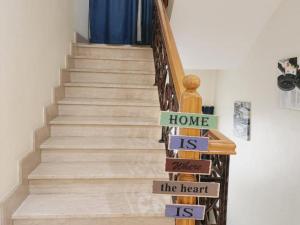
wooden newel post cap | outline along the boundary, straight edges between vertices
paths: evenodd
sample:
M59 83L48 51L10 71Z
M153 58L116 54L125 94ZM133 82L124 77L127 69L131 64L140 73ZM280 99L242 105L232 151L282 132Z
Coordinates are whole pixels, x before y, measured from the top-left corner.
M186 90L191 91L196 91L198 87L199 87L201 82L199 77L195 75L188 75L184 77L183 82L183 86L184 86Z

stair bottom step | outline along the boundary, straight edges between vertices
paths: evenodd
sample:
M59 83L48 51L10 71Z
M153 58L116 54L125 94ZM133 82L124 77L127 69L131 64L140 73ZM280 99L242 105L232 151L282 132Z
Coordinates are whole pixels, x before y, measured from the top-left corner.
M44 224L55 225L60 224L97 225L128 224L139 224L143 223L143 225L158 224L171 224L172 220L163 217L164 205L170 203L170 197L164 196L159 196L148 193L118 193L116 194L80 195L29 195L19 208L13 215L14 225L33 225Z
M142 225L140 224L147 225L174 225L174 220L169 218L161 217L130 217L126 218L122 217L118 217L114 218L102 218L70 219L28 219L14 220L14 225Z

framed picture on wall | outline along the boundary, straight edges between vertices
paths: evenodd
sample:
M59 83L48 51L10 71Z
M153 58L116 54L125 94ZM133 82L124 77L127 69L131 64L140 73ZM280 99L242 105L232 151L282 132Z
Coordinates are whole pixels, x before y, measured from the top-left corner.
M234 103L234 128L233 132L236 137L249 141L250 139L250 128L251 122L250 118L251 114L251 104L250 102L236 101Z
M299 66L298 57L292 57L294 58L289 58L280 60L278 63L278 67L277 84L279 92L280 107L283 108L289 109L300 110L300 73Z

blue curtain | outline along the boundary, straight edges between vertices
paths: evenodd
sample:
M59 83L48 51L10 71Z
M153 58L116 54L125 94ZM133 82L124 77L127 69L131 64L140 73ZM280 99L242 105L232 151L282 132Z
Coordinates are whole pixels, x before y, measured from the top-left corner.
M148 45L152 43L152 37L153 15L153 4L154 4L153 0L142 0L142 44Z
M137 39L137 22L138 4L138 0L90 0L89 5L90 36L90 42L93 43L120 44L135 44Z

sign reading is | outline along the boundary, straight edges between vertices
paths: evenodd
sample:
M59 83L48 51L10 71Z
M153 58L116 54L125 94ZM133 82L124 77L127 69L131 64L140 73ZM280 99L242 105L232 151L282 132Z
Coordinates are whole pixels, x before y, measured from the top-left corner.
M178 204L174 204L172 205L166 205L165 212L165 216L168 217L179 218L183 219L187 219L204 220L206 206L200 205L188 205Z
M198 151L207 151L208 149L208 138L206 137L185 136L184 136L172 135L169 138L169 149L171 150L175 150Z

